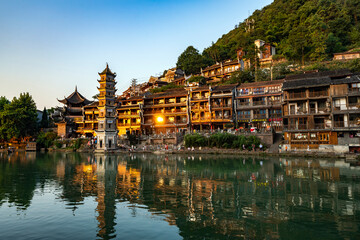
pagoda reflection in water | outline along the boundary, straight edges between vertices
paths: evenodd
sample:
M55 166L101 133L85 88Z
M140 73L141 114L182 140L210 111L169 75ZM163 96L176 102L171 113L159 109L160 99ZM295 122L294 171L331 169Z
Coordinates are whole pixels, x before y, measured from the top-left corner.
M62 154L49 156L59 160L55 161L34 161L22 156L12 156L5 164L14 167L27 164L39 169L39 174L53 174L62 190L60 196L75 215L85 202L86 198L93 198L96 202L97 238L108 239L121 236L121 229L125 226L119 226L119 214L123 214L124 206L133 212L133 217L137 217L138 208L145 209L153 216L162 216L170 224L178 227L180 236L184 238L199 238L205 236L219 239L234 236L242 238L288 238L288 229L300 214L303 221L315 226L320 217L330 214L340 237L345 237L358 232L360 222L348 220L358 218L360 206L360 185L357 180L360 176L360 171L345 164L341 165L339 161L316 161L304 160L239 158L199 157L140 155L132 155L126 156ZM28 196L21 201L29 207L39 177L35 176L33 180L29 178L26 195L19 193L25 189L14 186L7 188L1 187L0 202L12 195L13 199ZM10 171L4 172L0 172L7 180L1 177L0 186L13 180L18 176ZM300 234L301 229L294 229L294 234ZM310 231L303 236L315 233Z

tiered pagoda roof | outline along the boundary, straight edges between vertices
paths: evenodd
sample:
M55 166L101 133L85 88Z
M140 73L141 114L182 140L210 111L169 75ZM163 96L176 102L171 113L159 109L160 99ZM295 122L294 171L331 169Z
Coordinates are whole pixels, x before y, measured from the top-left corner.
M75 91L67 97L61 100L57 99L60 102L66 105L79 105L77 104L87 105L93 102L91 101L90 101L83 96L77 91L77 87L75 87Z
M110 69L108 65L108 64L107 62L106 67L101 73L97 73L100 75L107 74L107 75L111 75L115 77L116 77L116 73L115 72L113 73Z

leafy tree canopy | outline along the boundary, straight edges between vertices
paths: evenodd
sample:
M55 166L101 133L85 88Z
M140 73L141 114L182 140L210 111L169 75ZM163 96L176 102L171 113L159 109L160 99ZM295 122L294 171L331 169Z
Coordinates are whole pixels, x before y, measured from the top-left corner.
M195 74L201 73L200 72L201 68L206 66L205 61L199 51L192 46L189 46L178 58L177 64L176 64L178 69L179 68L185 71L186 75Z
M32 136L36 133L37 127L37 111L36 106L34 101L29 93L22 93L19 98L14 97L11 103L5 105L2 111L0 111L0 120L1 124L0 129L0 138L5 140L10 139L14 137L19 138L27 136Z
M240 47L247 53L244 57L250 59L254 57L254 40L261 39L274 45L278 54L285 56L288 60L292 60L301 63L308 61L321 61L332 58L333 53L349 50L356 47L360 47L360 0L274 0L274 2L260 10L256 10L246 21L237 24L235 28L220 38L208 48L203 51L203 56L207 56L217 62L236 58L236 52Z

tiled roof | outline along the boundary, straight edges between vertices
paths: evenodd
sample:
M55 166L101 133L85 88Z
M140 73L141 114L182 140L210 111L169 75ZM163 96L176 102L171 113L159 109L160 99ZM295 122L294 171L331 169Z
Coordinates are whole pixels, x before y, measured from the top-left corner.
M349 70L337 70L335 71L320 72L312 73L308 73L295 75L291 76L287 76L284 83L283 84L283 88L284 90L289 89L296 89L301 88L314 87L327 86L331 84L340 84L345 83L353 80L347 79L353 75Z
M187 96L187 91L184 89L177 89L175 90L168 90L164 92L152 94L145 97L147 99L159 98L164 97L170 97L183 96Z
M286 80L294 80L305 79L309 79L323 77L339 77L349 75L351 75L351 72L348 70L344 69L342 70L329 71L319 72L307 73L291 75L287 75L285 79Z
M116 76L116 75L115 71L114 74L110 69L108 65L109 64L106 64L106 68L100 73L98 74L101 75L106 74L114 76Z
M282 79L281 80L265 81L256 82L246 83L242 83L242 84L238 86L238 88L251 87L263 86L274 85L281 84L285 81Z
M77 87L75 87L75 91L67 97L61 100L57 100L60 102L64 104L77 104L84 103L82 104L87 105L93 102L88 100L77 91Z
M213 91L212 89L212 92L230 91L233 90L237 85L238 84L231 84L227 85L220 85L212 87Z

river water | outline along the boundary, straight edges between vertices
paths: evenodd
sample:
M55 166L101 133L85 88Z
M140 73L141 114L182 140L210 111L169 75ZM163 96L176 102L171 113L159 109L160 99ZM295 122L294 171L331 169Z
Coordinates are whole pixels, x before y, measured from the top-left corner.
M209 155L207 156L138 154L134 155L98 155L67 153L14 153L9 155L0 152L0 239L209 239L360 239L360 167L353 167L343 161L293 158L269 158Z

